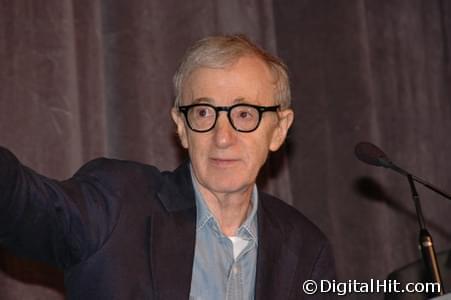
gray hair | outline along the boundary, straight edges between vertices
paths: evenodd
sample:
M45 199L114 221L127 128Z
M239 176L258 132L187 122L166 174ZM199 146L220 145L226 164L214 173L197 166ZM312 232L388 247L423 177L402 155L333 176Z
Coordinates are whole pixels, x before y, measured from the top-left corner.
M182 93L185 81L188 79L192 72L199 68L205 67L208 68L224 68L233 64L240 58L244 56L254 56L262 60L269 68L274 78L274 84L276 85L274 97L277 103L281 105L282 109L290 107L291 102L291 98L288 74L286 65L280 59L264 50L256 45L243 35L222 35L218 36L213 36L202 39L198 41L187 51L180 64L173 78L173 82L175 95L175 107L179 106L182 102Z

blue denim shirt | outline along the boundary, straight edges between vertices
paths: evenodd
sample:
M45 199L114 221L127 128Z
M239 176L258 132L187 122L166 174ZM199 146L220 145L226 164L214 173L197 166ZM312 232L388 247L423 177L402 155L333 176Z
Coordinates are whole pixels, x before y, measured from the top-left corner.
M190 299L203 300L218 300L225 299L229 300L254 299L255 293L255 283L257 251L258 242L257 239L257 216L258 196L255 184L252 194L251 201L252 207L251 211L246 219L237 231L237 236L247 241L247 244L235 260L234 258L232 241L226 236L221 231L217 221L207 206L202 196L197 187L197 181L191 170L191 172L195 193L197 212L195 253L193 266Z

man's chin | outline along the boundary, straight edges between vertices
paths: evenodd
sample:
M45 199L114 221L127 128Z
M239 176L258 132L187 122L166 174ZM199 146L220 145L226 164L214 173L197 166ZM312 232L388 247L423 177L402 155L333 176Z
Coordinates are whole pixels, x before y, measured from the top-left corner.
M219 180L214 182L209 181L208 180L204 186L206 189L215 194L227 194L240 193L244 192L250 188L254 185L249 185L241 183L235 182L228 182L226 183Z

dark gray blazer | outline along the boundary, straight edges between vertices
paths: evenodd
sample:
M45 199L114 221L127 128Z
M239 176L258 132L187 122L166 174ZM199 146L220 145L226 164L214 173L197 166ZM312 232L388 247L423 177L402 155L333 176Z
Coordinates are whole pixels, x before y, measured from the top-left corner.
M19 163L12 153L0 146L0 244L10 248L16 254L47 262L64 270L67 299L189 299L195 240L196 210L192 184L188 164L183 164L173 172L161 172L154 167L134 162L105 159L98 159L85 164L71 179L64 181L56 181L40 175ZM281 201L263 192L259 192L258 225L259 239L255 293L257 299L308 299L302 291L302 283L308 279L334 279L333 259L328 242L321 232L298 211Z

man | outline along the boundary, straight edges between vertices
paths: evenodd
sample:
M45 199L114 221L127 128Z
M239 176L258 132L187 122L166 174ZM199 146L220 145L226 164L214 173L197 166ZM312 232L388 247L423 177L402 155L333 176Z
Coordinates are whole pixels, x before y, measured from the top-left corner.
M21 165L7 149L0 149L0 242L19 254L48 262L64 269L67 297L72 299L305 299L301 284L306 280L332 279L334 275L333 261L327 241L316 227L297 211L279 200L258 190L255 184L256 178L270 151L276 151L283 143L293 120L287 74L284 66L279 60L257 47L243 36L218 36L200 40L188 51L174 78L176 101L171 112L182 146L188 150L190 160L173 172L161 172L154 167L132 162L103 159L94 160L85 165L70 180L59 182L46 178Z

